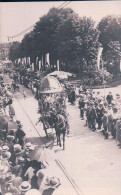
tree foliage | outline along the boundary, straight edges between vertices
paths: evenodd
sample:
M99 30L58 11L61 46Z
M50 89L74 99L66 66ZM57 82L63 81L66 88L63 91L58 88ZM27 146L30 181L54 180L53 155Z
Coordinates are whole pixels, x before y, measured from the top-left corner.
M107 16L103 18L102 19L99 23L98 28L100 32L99 41L102 45L104 49L105 52L105 49L108 49L107 46L111 41L119 41L121 45L121 15L120 17L116 16Z
M16 59L18 59L20 55L19 51L20 45L20 43L18 42L13 42L10 48L9 53L9 59L13 61Z
M117 41L112 41L107 45L107 49L103 55L104 63L106 68L108 72L112 73L115 78L120 72L120 56L121 58L120 53L120 43Z
M99 72L97 69L97 54L99 43L101 43L103 47L103 58L105 67L109 73L113 73L113 77L117 75L119 71L120 52L121 36L121 17L109 16L105 17L100 21L97 27L95 23L91 18L83 17L79 17L72 9L68 8L63 8L59 9L55 8L51 8L47 14L40 18L40 19L36 24L34 28L30 33L26 34L21 43L13 43L10 52L10 59L13 60L19 57L31 57L31 62L35 62L37 55L41 60L41 57L48 53L50 54L50 62L53 67L59 59L60 63L60 70L70 71L77 74L80 78L85 79L89 78L89 80L95 80L96 83L100 83L102 80Z

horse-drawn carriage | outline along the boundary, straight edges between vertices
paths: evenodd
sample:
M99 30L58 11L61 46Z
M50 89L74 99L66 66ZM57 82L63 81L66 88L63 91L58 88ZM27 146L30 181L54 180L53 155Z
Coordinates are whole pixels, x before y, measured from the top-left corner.
M51 128L55 129L57 140L57 144L61 145L60 135L62 134L63 136L63 150L65 146L65 134L67 130L69 133L69 128L66 111L66 106L65 101L66 95L64 92L64 90L59 82L56 78L50 76L46 76L41 82L41 84L39 90L39 101L38 99L39 106L40 120L43 124L43 128L46 134L47 137L48 135L47 130Z

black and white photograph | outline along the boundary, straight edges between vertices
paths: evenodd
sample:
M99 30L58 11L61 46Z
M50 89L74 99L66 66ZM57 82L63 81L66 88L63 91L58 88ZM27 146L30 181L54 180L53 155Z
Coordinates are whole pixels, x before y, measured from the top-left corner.
M23 2L0 2L0 195L121 195L121 1L29 1Z

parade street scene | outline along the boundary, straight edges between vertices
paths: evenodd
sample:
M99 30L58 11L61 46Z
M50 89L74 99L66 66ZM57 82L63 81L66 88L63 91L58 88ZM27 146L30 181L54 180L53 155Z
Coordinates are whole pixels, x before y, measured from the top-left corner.
M0 9L1 16L0 25L0 195L121 195L121 12L121 1L52 1L40 2L0 2Z

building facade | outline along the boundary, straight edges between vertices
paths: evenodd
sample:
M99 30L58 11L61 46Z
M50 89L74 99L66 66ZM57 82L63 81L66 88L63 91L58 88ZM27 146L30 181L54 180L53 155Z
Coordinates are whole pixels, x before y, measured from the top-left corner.
M9 52L10 46L12 44L8 43L1 43L0 46L0 60L8 60L9 56Z

